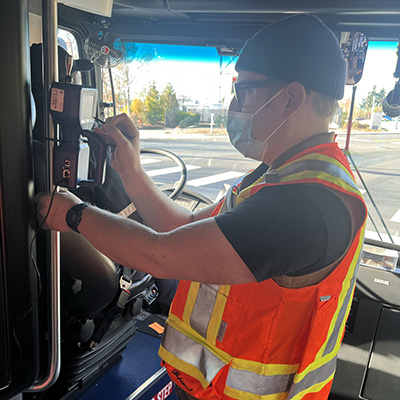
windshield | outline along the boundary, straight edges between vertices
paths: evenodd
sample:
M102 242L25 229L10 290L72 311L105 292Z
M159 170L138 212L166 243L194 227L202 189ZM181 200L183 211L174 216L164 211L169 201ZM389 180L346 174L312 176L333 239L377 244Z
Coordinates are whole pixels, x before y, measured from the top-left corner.
M232 96L232 85L237 75L234 69L236 57L220 56L214 48L144 44L127 44L125 61L112 69L117 113L127 112L140 129L143 147L157 147L167 149L182 157L188 168L188 178L187 187L214 201L222 195L225 189L244 173L258 165L255 161L242 157L230 144L226 131L227 110ZM400 189L398 152L400 148L400 119L385 116L382 112L382 101L395 85L394 72L397 60L396 55L397 42L369 42L363 76L356 88L352 130L348 155L359 187L368 206L369 214L366 237L400 244ZM339 109L330 127L337 133L337 141L342 149L346 147L348 121L353 90L353 86L347 86L344 97L339 103ZM146 171L162 183L177 179L168 174L177 173L150 158L145 164ZM109 71L103 68L103 87L104 117L112 115L112 94Z
M396 80L393 76L397 61L397 42L373 42L369 43L363 76L356 88L355 103L351 136L350 141L350 161L361 192L368 207L369 215L367 225L366 237L399 244L400 216L400 168L398 160L398 153L400 149L400 123L399 118L391 118L385 115L382 110L382 103L386 96L395 87ZM340 103L341 117L340 126L336 131L338 135L337 141L343 149L345 144L353 87L347 85L344 99Z

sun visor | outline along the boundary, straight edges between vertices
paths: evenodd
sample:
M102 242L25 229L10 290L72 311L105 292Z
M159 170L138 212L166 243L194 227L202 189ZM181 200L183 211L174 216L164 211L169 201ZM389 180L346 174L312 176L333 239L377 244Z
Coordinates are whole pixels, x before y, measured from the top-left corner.
M68 6L84 11L104 16L111 17L112 14L113 0L84 0L86 1L78 0L59 0L58 2L62 3Z

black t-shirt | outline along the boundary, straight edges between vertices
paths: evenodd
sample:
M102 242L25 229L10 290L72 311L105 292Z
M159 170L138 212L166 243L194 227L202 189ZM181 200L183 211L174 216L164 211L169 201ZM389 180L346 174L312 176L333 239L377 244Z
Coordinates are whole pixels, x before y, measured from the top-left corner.
M329 265L338 259L346 250L349 244L351 236L351 221L349 211L341 199L333 193L321 185L300 183L287 185L269 186L262 189L232 209L216 216L215 219L222 232L253 274L258 282L277 276L287 275L292 276L301 276L318 270Z

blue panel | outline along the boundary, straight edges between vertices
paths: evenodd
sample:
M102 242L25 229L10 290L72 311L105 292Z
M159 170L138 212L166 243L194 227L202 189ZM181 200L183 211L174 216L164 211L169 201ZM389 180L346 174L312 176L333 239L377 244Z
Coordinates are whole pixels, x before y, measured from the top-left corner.
M113 367L101 378L87 389L83 394L78 397L79 400L124 400L130 396L135 390L145 382L161 368L160 363L161 361L158 355L158 351L160 339L137 331L135 337L128 343L127 348L124 352L122 361L117 364ZM169 380L168 375L161 379L145 393L139 398L145 400L150 400L163 388L168 384ZM171 395L167 398L171 400L175 399L175 395Z

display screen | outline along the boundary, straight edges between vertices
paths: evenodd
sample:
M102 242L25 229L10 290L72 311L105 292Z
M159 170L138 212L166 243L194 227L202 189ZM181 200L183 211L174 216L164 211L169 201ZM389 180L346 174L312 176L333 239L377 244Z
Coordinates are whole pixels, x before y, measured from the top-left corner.
M81 92L80 101L80 108L79 112L81 129L85 130L92 129L94 122L93 116L96 114L97 96L97 90L89 88L82 88Z

